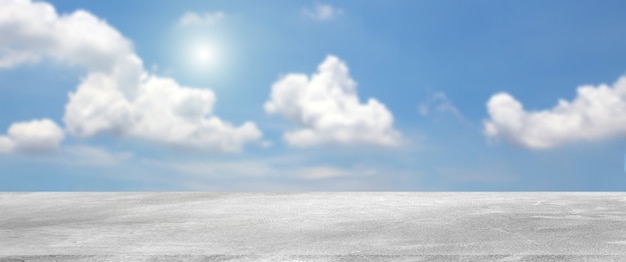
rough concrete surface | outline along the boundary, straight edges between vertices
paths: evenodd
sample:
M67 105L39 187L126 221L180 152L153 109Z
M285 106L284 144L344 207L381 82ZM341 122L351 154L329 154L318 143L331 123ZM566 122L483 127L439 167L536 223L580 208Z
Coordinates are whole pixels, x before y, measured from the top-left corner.
M340 193L0 193L0 261L303 261L626 261L626 193L365 193Z

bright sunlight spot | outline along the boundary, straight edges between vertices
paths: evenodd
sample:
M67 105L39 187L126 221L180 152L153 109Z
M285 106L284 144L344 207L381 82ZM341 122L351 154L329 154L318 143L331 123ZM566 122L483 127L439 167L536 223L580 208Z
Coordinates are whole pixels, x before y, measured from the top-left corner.
M217 58L216 51L212 46L205 44L201 44L203 45L198 45L192 50L191 55L193 59L193 60L197 66L202 66L202 67L215 65L216 61L217 63Z

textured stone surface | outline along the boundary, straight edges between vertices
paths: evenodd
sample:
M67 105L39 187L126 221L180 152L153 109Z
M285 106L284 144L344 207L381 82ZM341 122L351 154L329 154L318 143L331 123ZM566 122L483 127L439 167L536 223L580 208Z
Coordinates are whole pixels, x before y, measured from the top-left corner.
M284 193L0 193L0 261L338 261L626 261L626 193Z

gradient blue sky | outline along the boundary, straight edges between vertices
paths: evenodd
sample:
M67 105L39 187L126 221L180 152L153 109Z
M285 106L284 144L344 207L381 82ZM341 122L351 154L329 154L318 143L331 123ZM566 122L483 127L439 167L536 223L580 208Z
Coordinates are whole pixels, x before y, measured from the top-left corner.
M10 191L355 191L622 191L626 186L624 167L626 119L626 80L618 82L626 73L626 1L439 1L423 0L361 1L353 0L331 1L113 1L79 0L48 1L0 0L1 6L13 6L0 12L0 119L0 191ZM139 130L133 121L83 135L70 126L86 126L88 118L67 123L66 114L90 112L89 103L69 108L69 97L90 75L111 73L99 67L103 58L130 54L142 59L144 74L173 80L176 86L215 94L214 111L203 117L216 117L238 129L248 120L259 133L250 132L230 150L189 136L183 141L173 141ZM345 76L357 83L356 89L344 94L328 93L324 100L331 104L351 95L359 98L358 110L334 111L296 99L279 84L302 91L341 87ZM316 74L323 63L335 69L348 69L348 74L327 71L324 83L299 85L283 81L291 77ZM133 44L129 50L111 51L97 44L102 28L119 33L103 43L117 45L124 39ZM320 119L335 119L339 114L345 122L332 122L326 131L316 129L317 120L305 120L303 115L287 117L300 111L315 112ZM296 111L284 107L273 113L264 106L272 100L273 90L284 95L282 102L294 102ZM305 129L317 134L318 141L287 140L284 133ZM80 19L68 20L78 9L88 12L94 27L80 27ZM47 18L32 11L46 5L54 7L57 18ZM73 28L78 36L92 32L94 36L65 38L64 28ZM148 107L141 115L159 120L157 107ZM391 125L371 115L387 111L393 118ZM210 61L199 61L203 48L217 57ZM365 110L370 97L385 107ZM199 19L184 23L185 13ZM204 105L190 103L189 110L196 110ZM160 96L157 105L174 96ZM44 126L34 124L40 119L49 119ZM120 96L122 100L133 104L133 98ZM219 136L231 137L228 130Z

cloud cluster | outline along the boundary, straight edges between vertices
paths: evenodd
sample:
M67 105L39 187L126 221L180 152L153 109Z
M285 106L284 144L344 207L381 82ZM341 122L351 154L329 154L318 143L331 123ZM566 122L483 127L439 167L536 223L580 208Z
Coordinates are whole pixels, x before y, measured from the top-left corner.
M141 138L178 147L199 149L209 151L237 151L246 143L258 140L262 135L254 123L247 122L237 128L211 114L216 98L211 90L181 86L172 79L152 75L144 70L141 59L133 52L132 43L121 35L116 29L86 11L79 10L67 15L59 15L51 4L43 2L32 2L28 0L0 0L0 47L0 67L9 68L28 62L34 62L44 58L49 58L88 69L88 73L82 80L75 92L70 93L63 119L67 130L70 134L82 137L89 137L104 133Z
M207 26L213 25L224 18L225 14L220 11L213 13L208 13L200 14L193 12L186 12L179 20L178 24L182 26L205 25L209 25Z
M367 103L361 104L356 92L356 83L349 75L348 67L335 56L329 56L318 66L318 72L310 77L304 74L289 74L283 77L273 84L270 97L264 106L266 112L270 114L279 114L291 121L304 127L301 129L285 133L284 138L289 144L301 147L305 147L323 144L342 144L346 145L363 144L393 146L400 144L401 134L393 128L393 116L382 103L373 98L368 99Z
M560 99L555 107L547 110L537 111L526 111L520 102L507 93L500 93L493 95L487 103L487 107L490 119L484 121L484 131L487 136L493 138L502 138L510 142L532 149L543 149L555 147L563 144L585 140L593 140L617 137L623 137L626 133L626 77L622 77L611 86L603 84L598 86L582 86L577 89L577 97L571 102Z
M313 8L306 8L302 9L302 15L308 18L318 21L326 21L331 20L340 15L343 14L343 10L328 4L316 3Z
M89 137L104 133L110 133L123 136L130 136L165 143L176 147L189 148L207 151L215 151L230 152L239 150L243 144L252 141L258 140L262 134L252 122L246 122L241 126L235 127L211 114L216 99L212 91L204 89L196 89L180 86L172 79L155 76L150 76L142 80L135 99L131 101L127 100L119 91L115 81L106 75L98 74L92 74L85 79L78 88L77 92L71 94L66 109L64 120L67 129L71 134L82 137Z
M126 39L116 30L86 11L79 10L69 14L59 16L52 5L44 2L32 2L28 0L0 0L0 35L4 36L0 40L0 63L5 68L13 67L23 63L39 61L43 57L49 57L69 64L85 67L91 71L98 71L110 74L126 85L125 88L133 89L142 71L141 61L133 52L132 43Z
M27 122L21 122L13 123L8 129L6 136L0 136L0 153L11 153L15 152L28 153L48 153L57 151L59 144L65 136L63 131L59 126L49 119L41 119Z

